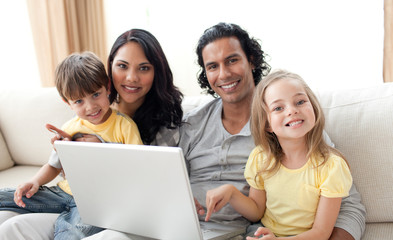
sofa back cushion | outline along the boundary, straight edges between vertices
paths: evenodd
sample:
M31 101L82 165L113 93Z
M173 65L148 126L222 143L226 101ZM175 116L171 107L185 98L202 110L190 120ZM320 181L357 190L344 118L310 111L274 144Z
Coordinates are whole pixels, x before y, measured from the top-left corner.
M17 164L35 165L40 166L46 163L50 154L52 147L50 140L53 135L45 127L45 123L50 123L60 128L64 122L71 118L74 114L67 105L62 101L55 88L12 89L2 89L0 92L0 121L1 131L8 148L8 151L13 161Z
M1 132L1 124L0 127L0 171L12 167L14 164L8 151L7 145L5 142Z
M355 184L362 197L362 201L366 208L367 213L366 222L393 222L393 206L392 202L393 196L392 186L393 182L393 83L380 84L382 85L365 89L351 90L339 90L328 92L320 92L319 96L326 118L326 130L329 135L336 146L344 155L348 160Z

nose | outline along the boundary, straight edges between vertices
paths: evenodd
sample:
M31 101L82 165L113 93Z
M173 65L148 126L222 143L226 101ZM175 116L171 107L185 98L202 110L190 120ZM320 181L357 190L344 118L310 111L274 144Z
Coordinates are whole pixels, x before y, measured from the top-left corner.
M288 116L290 116L298 113L298 109L297 106L288 106L287 108Z
M126 74L126 80L132 82L136 82L138 81L138 77L135 71L131 69L129 69Z
M85 103L86 110L89 111L90 111L94 109L96 104L95 103L95 102L91 100L87 100Z
M228 78L229 76L230 78L231 73L229 68L227 66L223 65L221 67L220 65L219 79L223 79L224 80Z

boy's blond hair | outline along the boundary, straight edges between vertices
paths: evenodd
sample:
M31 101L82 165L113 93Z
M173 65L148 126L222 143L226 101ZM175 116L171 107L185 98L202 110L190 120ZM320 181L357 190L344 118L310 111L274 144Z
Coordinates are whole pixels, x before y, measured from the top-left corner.
M109 86L109 79L106 72L105 67L101 60L92 52L85 52L81 53L74 53L65 58L56 68L55 75L55 85L61 97L66 101L80 99L95 92L104 86L107 90Z

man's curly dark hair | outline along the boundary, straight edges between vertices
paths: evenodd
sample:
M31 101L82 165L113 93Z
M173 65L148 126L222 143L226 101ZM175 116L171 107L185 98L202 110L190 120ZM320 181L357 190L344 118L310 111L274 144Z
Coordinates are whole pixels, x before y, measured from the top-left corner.
M226 37L236 37L239 41L244 52L247 57L248 61L252 63L255 68L253 71L253 76L255 85L257 85L262 78L262 76L266 76L270 72L271 68L269 64L266 61L266 55L262 49L258 41L254 38L250 38L249 34L239 26L235 24L229 23L225 23L221 22L205 30L203 34L200 38L197 46L196 51L198 58L198 63L201 68L197 76L200 87L213 96L217 97L216 93L213 90L210 85L206 76L206 72L203 61L202 52L205 46L214 41Z

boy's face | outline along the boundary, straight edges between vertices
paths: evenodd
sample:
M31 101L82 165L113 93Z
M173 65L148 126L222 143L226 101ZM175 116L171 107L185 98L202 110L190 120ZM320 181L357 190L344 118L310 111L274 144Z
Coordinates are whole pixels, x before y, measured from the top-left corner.
M109 117L111 113L110 109L110 105L109 101L108 96L110 92L104 86L92 94L87 95L81 99L67 100L71 108L80 118L88 121L93 124L97 125L105 122Z

